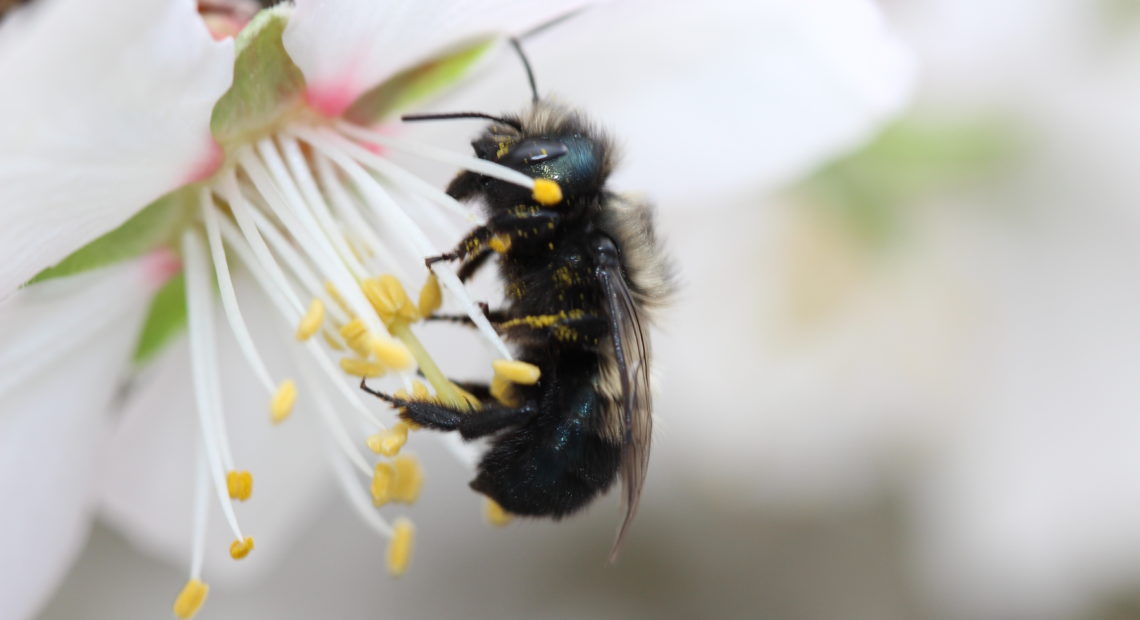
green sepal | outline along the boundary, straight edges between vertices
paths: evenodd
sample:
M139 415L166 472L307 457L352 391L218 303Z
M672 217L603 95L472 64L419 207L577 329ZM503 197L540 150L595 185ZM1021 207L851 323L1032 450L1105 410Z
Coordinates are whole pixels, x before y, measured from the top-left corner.
M149 361L168 344L184 329L187 323L187 312L184 274L180 272L165 283L153 297L133 357L136 364L143 364Z
M357 124L372 124L396 113L452 84L464 76L493 46L495 39L485 39L458 51L401 72L360 96L345 113L346 119Z
M260 11L241 32L235 42L235 60L233 84L214 107L211 119L211 130L216 140L224 146L264 132L301 102L305 87L303 74L287 54L282 42L282 34L293 9L288 4Z
M162 197L141 210L117 228L97 238L53 266L45 269L30 280L27 285L55 278L74 275L90 270L111 265L126 260L138 257L158 247L169 244L178 230L183 227L188 213L195 200L195 191L183 188Z

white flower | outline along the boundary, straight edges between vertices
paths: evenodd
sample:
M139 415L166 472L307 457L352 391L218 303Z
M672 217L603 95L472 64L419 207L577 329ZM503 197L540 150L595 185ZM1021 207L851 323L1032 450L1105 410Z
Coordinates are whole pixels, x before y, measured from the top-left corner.
M190 2L141 0L102 3L56 0L13 12L0 25L0 77L9 88L0 107L0 249L0 440L4 446L0 488L21 507L3 517L1 577L21 594L0 599L0 615L20 617L38 608L80 545L95 506L143 545L163 553L182 554L194 525L193 579L224 555L204 534L205 497L215 497L238 555L251 527L260 544L243 566L284 548L285 535L324 478L320 455L330 455L349 497L383 536L396 530L370 508L363 481L373 470L360 447L385 425L343 376L316 332L358 316L368 336L347 334L348 344L407 379L412 355L439 391L448 389L403 321L383 321L374 308L393 296L376 275L393 272L411 284L420 260L455 239L436 211L458 207L445 195L376 152L376 145L470 168L483 164L364 128L394 110L368 98L389 84L407 90L383 93L398 98L415 90L393 77L418 68L419 86L439 86L439 62L460 68L484 50L477 37L520 32L580 6L581 2L436 1L399 3L304 0L263 12L242 32L236 55L232 40L213 41ZM910 68L867 4L837 1L807 9L791 2L632 3L599 9L533 40L540 77L621 126L632 162L624 181L642 189L700 195L702 188L774 183L861 137L905 96ZM170 249L185 266L190 341L157 351L172 326L168 314L152 312L142 343L159 362L139 372L121 404L115 401L153 291L178 292ZM235 509L243 468L259 466L255 498ZM296 419L271 428L267 409L283 419L294 374L300 399ZM454 300L474 310L452 273L436 273ZM53 264L52 277L98 265L104 268L16 288ZM705 111L702 100L729 101L715 93L733 93L737 106ZM479 109L518 108L514 101L477 100ZM210 282L216 277L224 320L215 315ZM307 340L284 348L298 324ZM598 88L587 77L624 80ZM646 106L659 106L669 114L645 117Z

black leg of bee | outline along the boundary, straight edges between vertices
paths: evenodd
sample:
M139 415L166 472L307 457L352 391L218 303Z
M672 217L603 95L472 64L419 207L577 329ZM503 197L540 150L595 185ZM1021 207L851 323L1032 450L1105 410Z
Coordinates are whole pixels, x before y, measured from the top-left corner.
M464 314L440 314L436 313L427 317L423 320L430 321L446 321L459 323L471 327L475 327L474 323L468 315ZM485 317L493 324L500 323L506 321L509 317L505 310L493 310L484 302L477 302Z
M362 377L360 385L361 389L401 409L400 417L414 422L422 426L444 431L458 430L465 439L478 438L521 423L536 412L535 408L528 404L521 407L510 407L493 403L489 403L478 409L461 408L453 407L435 402L408 400L399 398L371 389ZM479 391L478 384L472 385Z
M481 192L483 187L482 182L483 176L470 172L463 172L454 178L448 186L446 190L447 194L458 200L463 201Z
M486 264L488 259L492 256L493 252L485 249L479 253L466 259L458 270L457 275L461 282L465 282Z

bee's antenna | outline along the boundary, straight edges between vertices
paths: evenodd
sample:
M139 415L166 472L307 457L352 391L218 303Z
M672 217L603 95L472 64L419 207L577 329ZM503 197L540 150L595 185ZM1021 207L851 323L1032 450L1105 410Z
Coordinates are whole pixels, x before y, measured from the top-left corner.
M532 102L538 103L539 97L534 76L533 71L528 59L522 49L518 38L513 37L509 40L523 64L525 69L532 94Z
M402 121L415 121L480 118L494 121L512 127L521 132L523 127L517 120L500 117L484 113L472 112L459 112L457 113L415 114L404 115L400 117Z

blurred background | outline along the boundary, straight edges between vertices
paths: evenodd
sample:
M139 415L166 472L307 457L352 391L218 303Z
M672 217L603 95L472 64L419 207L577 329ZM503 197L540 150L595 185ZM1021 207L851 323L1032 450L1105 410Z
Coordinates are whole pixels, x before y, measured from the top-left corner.
M1140 219L1140 0L882 0L888 19L919 58L919 85L912 104L871 140L776 192L740 192L707 198L718 206L662 209L660 226L681 269L684 288L655 339L660 391L654 460L638 522L617 565L604 564L619 508L613 496L564 523L518 522L496 529L481 523L481 499L465 490L469 473L428 436L416 435L410 444L430 466L422 499L411 511L419 532L413 570L397 581L385 576L383 547L334 492L317 504L295 548L257 584L216 583L201 618L709 618L994 620L998 619L1119 620L1140 617ZM72 573L40 617L47 619L164 617L184 571L135 552L120 535L99 524Z

